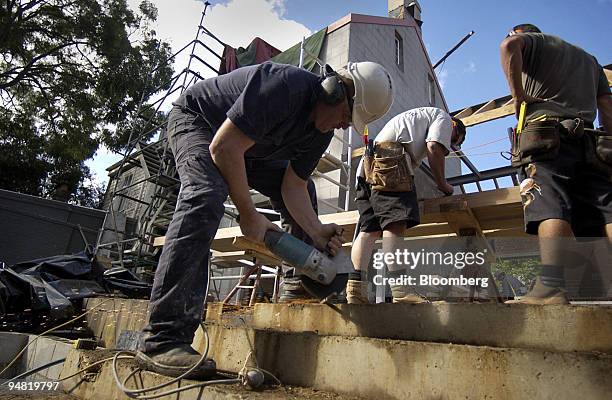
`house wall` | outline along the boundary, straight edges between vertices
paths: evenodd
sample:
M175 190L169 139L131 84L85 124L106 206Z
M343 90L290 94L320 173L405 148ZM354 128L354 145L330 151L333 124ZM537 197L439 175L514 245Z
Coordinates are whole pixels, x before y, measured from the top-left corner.
M400 113L413 108L425 106L434 106L448 111L446 104L420 37L420 31L409 15L410 21L398 21L399 25L393 25L393 21L385 18L368 18L380 23L355 22L365 20L369 17L352 15L348 18L353 22L347 23L338 28L332 26L324 42L320 55L322 60L337 69L343 67L350 61L373 61L385 66L394 81L395 98L391 109L384 117L369 125L369 137L373 139L391 118ZM319 198L344 208L345 202L345 192L336 185L321 178L315 178ZM419 169L415 177L419 198L430 198L442 196L432 180ZM335 138L328 149L335 157L346 160L347 146ZM446 175L449 177L461 174L460 160L456 159L446 159ZM396 37L401 38L401 52L400 65L396 63ZM320 201L319 210L321 214L336 212L336 210ZM332 178L346 183L346 177L342 176L340 170L326 174ZM362 139L358 134L353 133L352 141L354 149L362 146ZM348 141L349 131L336 130L336 134ZM354 183L354 175L358 161L353 159L352 166L351 188ZM354 189L350 193L350 209L354 209Z

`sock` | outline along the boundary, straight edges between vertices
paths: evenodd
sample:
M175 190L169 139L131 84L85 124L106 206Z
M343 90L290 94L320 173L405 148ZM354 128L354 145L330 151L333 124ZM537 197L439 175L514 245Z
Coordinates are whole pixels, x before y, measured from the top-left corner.
M536 279L536 281L533 287L527 296L529 297L544 298L552 296L557 294L565 289L564 269L562 267L547 265L541 265L540 270L540 274Z
M540 279L541 283L547 286L557 288L561 287L562 288L565 286L564 271L563 267L542 264L540 270Z
M363 281L362 275L362 271L360 270L355 270L355 272L353 272L349 273L349 280Z

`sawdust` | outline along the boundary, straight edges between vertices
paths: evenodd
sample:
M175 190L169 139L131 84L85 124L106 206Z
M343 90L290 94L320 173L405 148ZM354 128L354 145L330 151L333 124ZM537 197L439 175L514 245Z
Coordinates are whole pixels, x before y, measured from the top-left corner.
M0 393L0 399L5 400L80 400L76 397L65 393L59 392L32 392L6 393Z
M258 399L275 400L285 399L294 400L301 400L305 399L312 400L362 400L362 398L330 392L317 390L316 389L293 386L271 387L267 387L259 391L252 391L238 384L229 386L218 386L214 388L217 392L243 395L245 399L249 399L260 400Z

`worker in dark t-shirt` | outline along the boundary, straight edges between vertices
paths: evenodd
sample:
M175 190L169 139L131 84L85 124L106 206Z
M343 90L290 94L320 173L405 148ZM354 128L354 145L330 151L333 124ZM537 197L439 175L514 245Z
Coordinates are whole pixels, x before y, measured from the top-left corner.
M532 24L523 24L515 27L501 44L501 63L513 97L518 124L513 142L513 165L519 167L520 189L523 202L526 233L539 235L542 266L534 287L523 299L513 301L531 304L567 304L563 269L572 267L571 252L574 236L591 237L612 237L612 99L609 84L602 68L594 57L582 49L554 36L542 33ZM592 127L598 112L605 131L594 131Z
M250 187L271 198L274 208L280 212L283 224L295 236L333 254L341 247L341 230L336 224L321 224L316 213L316 196L313 183L309 178L332 138L334 129L346 129L351 124L362 134L365 125L383 116L391 106L393 96L391 78L382 66L369 62L349 63L346 68L335 72L328 67L323 77L293 66L268 63L241 68L228 74L198 82L186 90L175 103L168 119L168 138L181 183L176 209L166 235L165 243L155 275L143 345L136 358L141 368L172 376L184 374L202 358L190 345L201 319L208 282L208 257L210 246L224 212L224 203L229 193L240 215L240 227L245 238L262 243L266 230L280 229L256 210L251 199ZM203 363L186 377L192 378L207 377L214 373L215 363L211 360Z

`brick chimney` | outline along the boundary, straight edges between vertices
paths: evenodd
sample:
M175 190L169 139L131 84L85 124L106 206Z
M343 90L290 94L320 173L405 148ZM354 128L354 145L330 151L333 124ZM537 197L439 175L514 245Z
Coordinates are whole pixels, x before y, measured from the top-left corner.
M410 0L388 0L389 17L393 18L404 19L408 16L412 17L415 20L420 28L423 22L421 18L421 6L417 0L412 1Z

